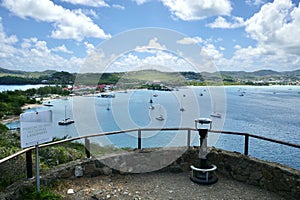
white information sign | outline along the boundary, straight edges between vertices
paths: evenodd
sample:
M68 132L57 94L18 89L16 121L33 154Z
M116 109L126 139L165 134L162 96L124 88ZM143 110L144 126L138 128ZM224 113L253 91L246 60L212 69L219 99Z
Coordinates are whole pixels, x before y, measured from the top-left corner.
M51 137L50 131L52 123L52 111L50 110L45 110L47 111L34 112L22 113L20 116L20 127L21 143L21 147L24 148L47 142L52 140L52 135Z

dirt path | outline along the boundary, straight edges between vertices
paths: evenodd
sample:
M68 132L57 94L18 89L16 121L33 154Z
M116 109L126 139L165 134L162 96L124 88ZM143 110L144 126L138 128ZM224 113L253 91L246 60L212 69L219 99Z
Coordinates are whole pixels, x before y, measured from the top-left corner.
M101 176L90 178L80 178L73 180L65 180L59 183L54 192L64 195L64 199L88 200L97 199L106 199L117 200L122 199L127 200L140 199L167 200L184 199L188 200L199 199L270 199L274 200L283 198L274 193L249 185L219 176L219 181L215 184L207 186L208 185L199 185L190 181L189 177L189 173L183 172L185 173L149 173L145 174L123 175ZM67 189L73 189L75 193L67 195Z

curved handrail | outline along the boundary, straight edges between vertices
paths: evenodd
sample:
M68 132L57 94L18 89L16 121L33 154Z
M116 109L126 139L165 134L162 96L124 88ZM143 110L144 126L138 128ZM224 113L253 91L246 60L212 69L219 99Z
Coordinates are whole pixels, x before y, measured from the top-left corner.
M92 137L104 136L118 134L122 133L139 131L140 134L142 130L143 131L188 131L188 141L190 141L190 136L189 132L192 131L198 131L197 129L193 128L141 128L137 128L133 129L123 130L118 131L106 132L80 136L57 141L43 144L39 145L39 148L43 148L49 146L55 145L82 139L86 139ZM239 132L226 131L214 130L209 130L209 132L223 134L240 135L245 136L245 150L244 154L247 155L248 153L248 143L249 137L251 137L276 143L293 147L298 148L300 148L300 145L273 139L265 137L247 133ZM34 147L30 147L25 149L24 149L0 160L0 164L1 164L7 161L25 153L34 149ZM138 137L138 140L141 140L141 137ZM140 141L139 144L141 144Z

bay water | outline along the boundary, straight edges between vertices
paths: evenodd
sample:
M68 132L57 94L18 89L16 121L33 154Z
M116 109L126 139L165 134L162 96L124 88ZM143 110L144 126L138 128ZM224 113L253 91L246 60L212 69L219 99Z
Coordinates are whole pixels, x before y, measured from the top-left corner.
M175 91L130 90L126 92L115 92L115 98L100 98L96 96L82 96L51 100L52 107L43 106L26 110L26 112L38 111L51 109L53 113L52 135L57 137L85 135L89 134L138 128L172 128L187 127L194 128L196 124L194 120L200 117L212 118L212 129L217 130L244 132L293 143L300 144L300 86L227 86L225 87L195 87L181 88ZM250 138L249 147L249 155L257 158L280 163L300 170L300 149L286 146L253 138ZM142 136L142 147L185 146L187 141L186 131L143 131ZM224 149L243 153L244 145L244 136L217 134L209 133L209 145ZM92 138L92 142L102 145L113 145L117 147L137 147L137 132ZM65 114L76 122L67 126L59 126L57 122L65 118ZM199 145L199 138L197 132L192 132L192 145ZM215 111L221 114L221 118L214 118L209 115ZM19 126L19 122L14 122L6 125L10 127ZM161 115L165 118L161 121L155 118ZM152 98L154 109L149 109ZM179 110L184 107L184 111Z

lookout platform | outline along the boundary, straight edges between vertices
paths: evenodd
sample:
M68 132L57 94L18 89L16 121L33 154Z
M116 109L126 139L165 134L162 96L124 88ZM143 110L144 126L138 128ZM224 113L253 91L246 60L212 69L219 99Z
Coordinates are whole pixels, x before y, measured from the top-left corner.
M55 183L56 186L53 191L64 196L64 199L88 200L97 199L198 199L295 199L299 199L300 195L300 171L283 165L261 160L235 152L231 152L214 148L211 148L207 156L208 162L212 163L218 166L216 173L219 179L217 183L210 185L200 185L190 181L190 165L196 166L199 161L197 147L191 148L183 148L173 147L175 148L139 149L97 157L93 157L75 161L60 165L48 171L41 176L41 184L44 185ZM28 186L34 184L34 179L16 183L10 186L0 195L0 199L20 199L21 191ZM67 194L68 189L73 189L74 194ZM179 154L182 155L172 160L172 156ZM82 169L82 173L75 173L78 168Z
M176 173L168 172L151 172L153 173L139 174L130 174L124 175L116 174L109 176L105 176L103 175L91 178L81 178L73 180L65 180L59 183L54 192L61 194L66 199L73 200L93 200L97 199L126 200L138 199L173 200L182 200L187 199L191 200L208 199L256 199L275 200L284 199L283 197L273 192L268 191L255 186L250 185L219 175L219 179L217 183L210 185L199 185L189 180L190 172L184 172ZM74 190L74 194L67 194L67 189L71 188Z

